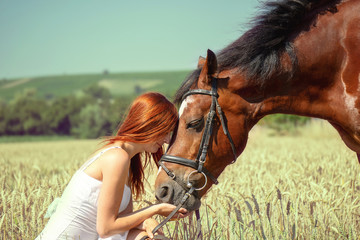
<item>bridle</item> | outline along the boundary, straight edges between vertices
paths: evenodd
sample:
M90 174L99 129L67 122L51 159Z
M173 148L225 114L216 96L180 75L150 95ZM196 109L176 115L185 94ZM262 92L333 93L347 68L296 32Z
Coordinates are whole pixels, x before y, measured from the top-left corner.
M192 194L199 199L198 191L199 191L206 187L207 183L207 178L210 178L214 184L218 184L217 178L204 166L206 158L214 124L214 119L217 111L219 115L221 124L225 135L228 137L234 156L233 164L236 160L237 156L236 149L228 129L224 114L218 102L217 83L217 78L211 76L212 86L211 90L197 89L190 90L183 95L182 102L187 96L198 94L211 96L212 100L209 113L207 118L203 135L200 144L199 150L195 161L181 157L164 154L159 162L160 167L165 171L167 175L181 186L186 192L175 210L153 230L153 233L157 232L166 222L170 220L183 205ZM188 175L186 183L176 176L175 173L168 169L164 164L164 162L174 163L195 169ZM195 173L200 173L205 177L205 182L203 186L196 189L190 181L190 176ZM199 224L200 216L199 211L196 209L196 214Z
M209 113L207 117L204 132L200 144L199 150L195 161L181 157L164 154L160 160L159 164L164 170L170 178L177 182L185 191L189 191L193 187L189 179L192 174L196 173L200 173L205 177L205 182L203 186L199 188L194 188L193 194L196 194L196 191L202 190L207 184L207 178L210 178L214 184L218 184L217 178L204 166L213 129L214 123L214 119L216 115L216 111L219 113L220 120L224 133L228 138L234 155L234 159L232 163L236 161L237 156L236 149L228 129L224 114L218 102L217 83L217 78L212 77L212 86L211 90L197 89L190 90L183 95L182 102L187 96L198 94L207 95L211 96L212 100ZM187 182L185 183L178 179L175 174L167 168L164 164L166 162L173 163L189 167L195 169L187 176Z

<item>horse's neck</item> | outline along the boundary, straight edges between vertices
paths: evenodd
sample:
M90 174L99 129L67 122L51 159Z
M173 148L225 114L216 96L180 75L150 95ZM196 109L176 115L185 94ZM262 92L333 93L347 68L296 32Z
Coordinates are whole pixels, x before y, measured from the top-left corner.
M297 95L288 95L276 96L267 98L261 102L253 104L254 113L252 114L253 118L258 120L267 115L279 113L299 115L320 118L324 119L331 120L330 110L332 106L322 101L321 93L318 94L318 98L315 90L311 95L307 95L307 93L302 92Z
M240 96L239 101L246 102L249 120L254 124L259 120L267 115L279 113L299 115L320 118L328 120L334 120L334 113L338 109L343 108L344 101L339 96L341 96L341 83L337 81L333 76L332 80L329 72L328 82L315 81L311 71L302 75L297 75L289 81L293 82L286 87L281 87L281 80L277 79L269 82L275 82L274 85L267 86L263 91L260 86L248 84L244 77L240 76L236 71L233 76L227 72L223 72L224 76L228 74L230 76L230 80L227 86L231 92L235 93ZM343 116L337 115L338 118L343 118Z
M263 94L264 98L260 103L254 104L255 110L254 116L261 117L271 114L278 113L294 114L325 119L336 122L340 124L349 122L349 116L348 111L340 111L340 109L349 108L344 100L347 96L344 95L344 84L349 85L345 81L354 82L351 89L356 89L353 86L358 81L358 71L354 72L355 66L348 65L348 70L357 76L344 78L344 72L343 63L347 61L347 57L346 52L357 51L354 49L346 49L348 46L340 46L338 41L353 43L348 39L356 39L355 35L350 35L350 31L346 31L352 27L348 24L344 24L338 19L343 19L344 13L348 7L344 6L339 8L339 12L336 14L328 13L328 17L320 15L316 23L316 26L302 33L294 40L293 44L297 54L298 66L293 78L288 80L269 79L269 83L276 83L266 87ZM334 31L334 26L343 29L343 31ZM289 84L285 86L281 82ZM344 32L349 32L345 36ZM283 87L280 92L278 90Z
M308 85L300 88L295 85L288 90L290 91L278 95L267 97L260 102L251 104L254 113L250 115L257 121L267 115L279 113L299 115L324 119L338 124L344 126L355 129L355 126L350 125L357 123L351 119L355 116L356 112L352 113L353 111L358 110L353 107L352 101L347 101L342 82L338 77L332 77L332 81L323 85L319 84L311 84L312 76L303 76L303 78L308 80ZM272 95L266 93L264 95Z

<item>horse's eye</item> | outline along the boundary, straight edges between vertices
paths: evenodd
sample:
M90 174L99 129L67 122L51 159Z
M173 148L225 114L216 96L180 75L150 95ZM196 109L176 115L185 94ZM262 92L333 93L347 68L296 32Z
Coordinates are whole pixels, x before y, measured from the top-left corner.
M190 128L196 129L201 127L203 124L204 119L202 117L201 119L197 119L189 122L186 127L187 129Z

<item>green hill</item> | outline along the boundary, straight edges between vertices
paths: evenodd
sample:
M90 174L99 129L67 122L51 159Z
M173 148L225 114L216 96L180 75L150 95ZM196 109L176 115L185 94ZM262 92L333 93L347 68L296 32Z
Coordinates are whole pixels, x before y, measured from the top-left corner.
M114 97L123 96L130 96L136 94L136 91L158 91L168 96L172 96L185 78L188 75L189 71L173 71L171 72L152 72L130 73L87 74L77 75L45 76L46 77L27 78L11 80L4 80L0 81L0 98L6 101L11 100L17 92L22 92L26 89L36 89L37 98L52 98L80 94L82 90L94 84L107 88Z

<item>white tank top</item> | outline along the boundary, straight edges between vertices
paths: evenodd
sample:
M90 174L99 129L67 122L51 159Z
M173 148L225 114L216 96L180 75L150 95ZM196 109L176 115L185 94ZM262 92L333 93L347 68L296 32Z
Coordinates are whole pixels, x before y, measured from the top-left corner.
M117 148L121 149L121 147L115 146L112 147L110 147L103 150L90 159L85 163L83 165L78 171L83 174L85 175L93 181L93 180L99 184L94 183L95 186L99 185L98 188L99 192L102 184L102 182L88 175L83 171L88 167L104 153L109 150L112 149ZM122 200L121 204L119 208L119 212L121 212L125 210L129 203L131 195L131 191L130 187L126 184L125 184L123 193ZM97 201L96 204L97 206Z
M98 239L99 237L96 230L97 208L98 204L97 203L102 183L102 182L86 174L84 170L104 153L111 149L121 147L110 147L100 152L86 162L74 175L65 189L61 198L58 202L55 213L51 217L45 228L36 239L74 239ZM121 203L118 212L121 212L125 210L129 203L131 198L131 189L125 184ZM126 232L107 239L126 239L128 232Z

